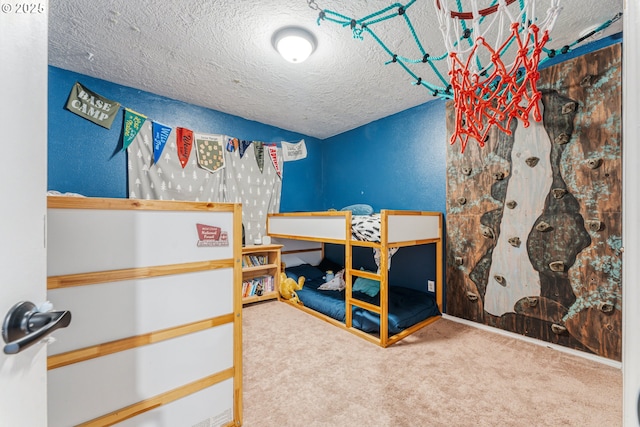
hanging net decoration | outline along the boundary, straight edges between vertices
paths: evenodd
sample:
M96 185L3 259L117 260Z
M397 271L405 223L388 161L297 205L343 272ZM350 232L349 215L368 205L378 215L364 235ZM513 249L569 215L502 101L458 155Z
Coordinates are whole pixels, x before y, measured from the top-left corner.
M434 0L434 9L430 5L428 11L419 9L426 1L409 0L405 3L393 2L388 6L359 18L320 7L315 0L306 0L310 9L318 12L317 23L330 22L339 25L352 34L353 39L361 41L368 37L376 41L389 58L385 65L401 67L411 78L411 84L425 88L434 96L446 100L455 100L456 130L451 139L452 144L460 140L463 153L470 137L483 146L490 130L495 127L508 133L513 117L520 119L524 126L528 125L530 116L539 121L540 115L538 104L540 97L536 87L539 66L557 55L570 53L574 47L602 31L621 18L621 12L576 40L555 50L545 47L560 10L559 0L537 0L537 6L543 5L547 15L540 22L536 15L536 0ZM400 52L393 48L384 25L398 20L408 31L406 38L412 40L416 49ZM420 37L420 31L438 24L444 36L446 49L443 53L442 43ZM427 20L433 16L433 21L415 25L421 17ZM479 1L488 6L479 10ZM455 7L447 7L451 3L455 3ZM496 40L492 46L489 40Z
M462 12L462 0L456 0L456 11L449 9L446 0L434 0L439 21L448 54L450 84L452 88L455 114L455 128L450 143L460 141L462 153L471 137L483 148L492 128L496 127L506 133L510 133L510 123L515 118L519 119L524 127L529 127L530 117L537 121L541 120L539 105L541 95L536 86L539 76L538 68L543 50L560 10L559 0L551 0L543 20L538 20L535 12L536 0L519 0L514 14L508 7L517 0L495 0L486 9L479 9L477 0L469 0L471 12ZM488 41L494 37L496 41L493 45Z

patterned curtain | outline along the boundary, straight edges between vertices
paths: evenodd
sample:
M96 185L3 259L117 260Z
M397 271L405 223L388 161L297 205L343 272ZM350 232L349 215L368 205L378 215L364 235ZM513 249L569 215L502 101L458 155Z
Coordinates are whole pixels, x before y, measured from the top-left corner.
M227 184L225 188L225 201L242 203L243 222L245 229L245 241L250 244L266 235L266 221L267 213L275 213L279 212L282 182L276 171L275 167L264 146L264 161L262 172L256 160L255 148L261 144L252 143L241 158L238 149L232 153L227 152L226 165ZM277 149L277 161L282 165L282 151Z
M128 179L129 199L175 200L241 203L246 242L250 244L266 235L266 221L267 213L279 212L282 182L265 144L255 142L249 145L241 158L238 149L231 152L224 150L225 166L213 173L199 166L195 143L187 163L183 170L177 154L175 128L171 133L157 165L153 161L152 121L147 120L132 143L127 149L128 157ZM264 149L262 171L259 165L255 145ZM276 159L279 165L283 164L282 150L278 147L276 153Z

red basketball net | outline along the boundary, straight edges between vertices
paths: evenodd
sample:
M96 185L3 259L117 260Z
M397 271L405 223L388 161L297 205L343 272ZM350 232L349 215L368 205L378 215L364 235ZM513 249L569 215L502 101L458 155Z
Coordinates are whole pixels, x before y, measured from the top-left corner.
M455 128L450 141L452 145L459 141L463 153L471 137L476 140L480 147L484 146L492 129L496 127L509 135L513 118L518 118L524 127L529 127L531 114L536 121L542 121L539 106L541 95L537 88L539 76L538 68L543 47L547 42L561 8L559 0L465 0L464 6L462 0L433 0L448 53L449 74L455 109ZM535 12L546 5L546 14L540 16ZM494 35L496 42L492 45L486 41ZM480 4L490 4L486 9L480 9ZM451 9L447 3L455 3L455 10ZM472 12L464 12L466 6Z
M471 53L463 63L456 51L449 52L451 85L454 93L455 123L455 130L451 138L451 145L460 140L461 150L463 154L470 137L475 139L482 148L488 138L491 129L494 125L507 134L511 134L510 127L511 121L515 117L521 120L524 127L529 127L529 116L532 111L534 120L540 121L541 117L538 102L542 96L536 86L539 77L538 66L542 49L549 39L549 33L545 30L539 38L539 28L534 24L530 25L527 31L519 31L521 25L516 22L511 24L510 36L496 49L492 48L483 37L476 37ZM477 55L480 48L485 48L489 53L493 64L492 71L485 71L486 76L469 70L470 66ZM502 61L500 53L507 49L514 41L518 46L513 63L507 67Z

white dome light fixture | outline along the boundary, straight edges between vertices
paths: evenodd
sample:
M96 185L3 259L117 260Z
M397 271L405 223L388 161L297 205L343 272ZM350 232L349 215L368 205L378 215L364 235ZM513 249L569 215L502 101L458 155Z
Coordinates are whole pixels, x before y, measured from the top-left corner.
M272 44L284 59L293 63L300 63L305 61L315 49L317 44L316 39L308 30L300 27L285 27L275 32L272 38Z

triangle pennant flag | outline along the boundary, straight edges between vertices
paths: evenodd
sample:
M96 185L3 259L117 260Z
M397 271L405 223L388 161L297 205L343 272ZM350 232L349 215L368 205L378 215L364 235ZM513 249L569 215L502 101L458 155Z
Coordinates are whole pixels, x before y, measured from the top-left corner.
M224 147L223 142L225 138L221 135L194 134L198 163L202 168L211 172L215 172L220 169L224 168L225 164Z
M122 151L126 150L133 141L137 135L145 121L146 121L147 117L141 114L127 108L125 108L124 118L123 145Z
M264 142L254 141L254 152L257 164L261 173L263 172L264 164Z
M186 128L178 127L176 129L177 136L176 137L177 151L180 163L183 169L184 169L188 162L192 148L193 142L193 131Z
M227 137L227 145L226 147L228 152L233 152L238 149L239 144L239 140L237 138Z
M239 148L240 158L242 158L247 148L251 145L252 141L241 140L239 143Z
M268 151L274 167L278 176L282 179L282 174L280 165L278 161L277 154L277 146L274 144L268 146Z
M155 122L152 122L153 147L154 159L154 163L158 163L160 159L161 155L170 133L171 133L171 127Z

